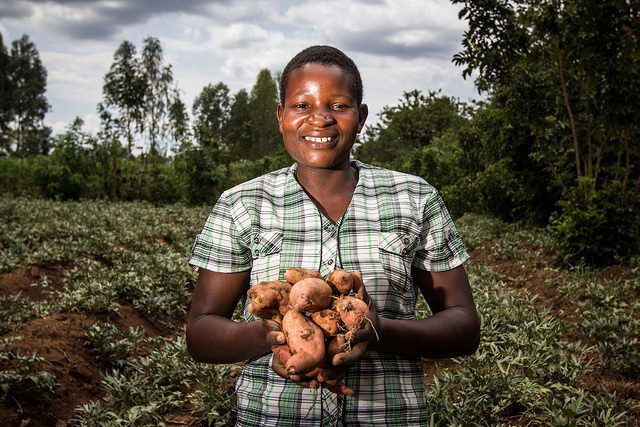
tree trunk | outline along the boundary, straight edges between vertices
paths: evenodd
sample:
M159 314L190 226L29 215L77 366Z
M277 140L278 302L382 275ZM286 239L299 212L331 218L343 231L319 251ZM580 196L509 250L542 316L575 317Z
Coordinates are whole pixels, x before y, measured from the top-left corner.
M561 84L564 103L568 113L569 117L575 153L576 172L579 179L582 175L580 164L580 151L579 144L573 112L569 101L569 97L564 76L564 66L562 50L558 46L558 58L559 76ZM579 187L582 188L582 183L578 180Z
M622 192L622 196L621 203L622 201L622 206L626 206L626 196L627 190L630 174L631 167L630 162L630 156L628 132L627 133L625 128L622 133L622 137L624 145L625 153L625 173L623 183Z

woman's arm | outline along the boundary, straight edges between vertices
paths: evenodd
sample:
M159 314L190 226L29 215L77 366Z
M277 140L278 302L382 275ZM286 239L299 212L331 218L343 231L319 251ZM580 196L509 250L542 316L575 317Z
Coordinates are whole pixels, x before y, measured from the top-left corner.
M271 351L262 322L258 321L250 322L234 322L231 317L248 283L250 271L235 273L219 273L201 269L197 279L191 307L188 317L186 334L188 351L197 362L218 363L233 363L265 354Z
M450 270L441 272L430 272L412 267L414 281L423 294L433 313L429 318L415 320L401 320L378 317L377 325L380 341L372 347L379 351L419 357L442 358L471 354L477 349L480 337L480 325L467 276L463 265Z

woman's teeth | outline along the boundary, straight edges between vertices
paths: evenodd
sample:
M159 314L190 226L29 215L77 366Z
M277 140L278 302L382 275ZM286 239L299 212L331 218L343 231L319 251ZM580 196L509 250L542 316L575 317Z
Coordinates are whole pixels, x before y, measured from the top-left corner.
M307 141L317 143L324 143L332 141L336 137L314 137L306 136L303 138Z

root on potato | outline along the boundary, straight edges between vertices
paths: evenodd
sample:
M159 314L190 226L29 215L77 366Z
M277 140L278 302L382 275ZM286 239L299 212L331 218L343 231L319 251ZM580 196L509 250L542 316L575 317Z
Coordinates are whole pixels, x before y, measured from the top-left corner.
M340 316L341 320L347 331L354 331L359 329L364 321L368 318L368 305L361 299L349 296L344 296L337 299L333 302L332 307Z

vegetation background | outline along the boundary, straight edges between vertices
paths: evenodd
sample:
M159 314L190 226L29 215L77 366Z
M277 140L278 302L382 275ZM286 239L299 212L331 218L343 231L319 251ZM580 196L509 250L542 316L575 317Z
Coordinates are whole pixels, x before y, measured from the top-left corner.
M440 92L406 91L395 106L386 107L357 143L352 155L362 161L422 176L440 190L473 256L469 269L483 320L483 344L477 354L467 359L426 363L425 385L435 424L491 424L613 425L638 422L640 344L638 311L640 234L640 11L632 0L577 1L537 0L480 2L452 0L463 6L459 15L468 22L462 49L453 59L466 77L474 75L484 101L465 103ZM104 79L100 131L94 134L84 131L80 118L69 124L67 132L52 137L43 120L49 108L46 98L46 72L35 46L26 35L6 46L0 38L0 96L1 292L0 415L14 423L103 425L213 423L224 425L233 421L233 366L208 367L194 364L185 353L181 330L195 276L185 267L190 245L211 206L224 189L293 162L283 148L274 115L278 99L277 74L262 69L250 93L242 89L233 95L223 81L205 86L189 108L182 102L158 40L149 36L140 47L123 40ZM79 389L67 406L58 398ZM63 325L68 328L65 336L52 333ZM430 314L423 304L418 314Z

